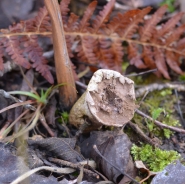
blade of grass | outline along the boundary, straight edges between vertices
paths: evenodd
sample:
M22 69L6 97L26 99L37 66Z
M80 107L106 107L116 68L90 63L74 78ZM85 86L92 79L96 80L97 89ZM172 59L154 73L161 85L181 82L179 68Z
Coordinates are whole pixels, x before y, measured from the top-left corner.
M17 120L14 120L8 128L2 132L0 132L0 138L2 138L6 137L9 132L10 132L12 127L22 118L25 114L29 112L28 108L27 110L26 110L21 114L20 115L20 116L15 119Z
M0 114L1 113L10 109L14 108L25 105L29 105L35 103L35 101L31 100L30 100L23 102L19 102L11 105L7 107L0 110Z
M42 104L39 104L39 105L36 110L33 116L33 120L31 124L26 128L25 129L20 131L16 134L14 135L12 139L14 139L28 132L34 128L39 118L40 114L40 112Z
M40 100L40 96L35 94L31 92L23 91L11 91L7 93L9 94L18 95L16 94L28 96L33 98L37 100L38 102Z

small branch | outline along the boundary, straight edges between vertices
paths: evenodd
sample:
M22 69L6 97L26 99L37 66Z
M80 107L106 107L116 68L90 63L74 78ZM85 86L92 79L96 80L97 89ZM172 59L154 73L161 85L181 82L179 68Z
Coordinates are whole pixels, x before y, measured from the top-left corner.
M157 147L155 146L159 147L159 145L153 141L141 130L137 124L133 123L130 121L129 121L127 125L128 126L133 130L134 130L137 135L140 136L141 139L146 142L155 147Z
M185 128L185 121L183 117L182 111L180 106L180 102L178 97L178 93L176 89L173 91L175 91L175 95L177 100L177 104L178 112L180 116L181 120L182 123L184 128Z
M134 74L130 74L124 76L129 77L137 76L144 75L148 73L156 72L157 71L157 67L156 69L153 69L142 72Z
M3 90L0 90L0 94L4 97L12 100L18 103L22 103L24 105L22 105L23 107L32 111L36 111L36 108L34 106L30 105L32 103L26 104L24 104L25 102L11 95L7 92ZM53 137L54 136L54 132L48 127L50 126L47 126L46 122L44 122L45 119L43 115L41 113L39 118L44 127L45 127L50 135L51 136ZM14 103L13 105L15 105Z
M59 87L59 90L60 104L63 109L70 109L75 102L77 98L76 89L70 61L69 58L67 49L66 44L63 26L62 18L60 12L58 1L59 0L45 0L45 4L50 15L52 22L52 34L54 51L57 80L58 84L62 83L66 83L70 85L66 85Z
M48 125L45 118L43 114L40 114L40 118L39 118L42 124L45 128L51 137L55 137L55 134L54 133Z
M9 184L17 184L19 183L28 177L36 172L40 171L41 170L46 170L57 173L65 174L69 174L75 171L74 169L68 168L59 168L55 167L41 166L43 167L39 167L29 171L25 173Z
M0 139L5 137L10 131L13 126L27 113L30 111L28 109L26 110L21 114L18 116L20 117L18 117L12 122L10 126L9 125L7 122L4 127L1 129L0 134Z
M23 101L11 95L7 92L3 90L0 89L0 94L4 97L12 100L18 103L20 102L24 102ZM24 106L23 104L24 108L29 109L33 111L37 110L36 109L35 107L29 104L25 104Z
M135 91L136 96L137 97L135 98L140 97L146 93L146 91L151 92L155 90L161 90L166 88L175 89L178 91L185 91L185 87L184 83L182 84L166 83L162 84L154 83L155 84L151 84L140 88Z
M80 163L75 164L64 160L53 158L50 157L48 158L50 162L51 160L51 162L63 165L70 167L74 169L76 169L80 170L82 166L82 164ZM99 175L93 172L92 171L85 168L83 168L83 171L90 176L92 176L98 179L99 179ZM88 163L89 162L85 163L88 164Z
M151 117L147 115L141 111L137 109L136 110L135 112L137 113L137 114L142 116L154 122L154 124L160 127L160 128L164 128L174 131L182 133L185 133L185 130L175 127L164 124L162 122L155 120Z

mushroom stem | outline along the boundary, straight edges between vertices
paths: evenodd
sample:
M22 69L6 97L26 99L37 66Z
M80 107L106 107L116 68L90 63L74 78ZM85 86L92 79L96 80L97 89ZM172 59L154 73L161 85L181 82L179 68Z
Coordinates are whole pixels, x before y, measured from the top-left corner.
M135 101L134 82L130 79L123 76L119 73L115 71L111 70L102 69L95 72L89 83L85 92L79 99L72 108L70 112L69 118L69 122L75 126L79 127L86 123L91 125L83 131L88 131L96 129L103 125L110 126L121 127L133 118L136 105L135 106Z

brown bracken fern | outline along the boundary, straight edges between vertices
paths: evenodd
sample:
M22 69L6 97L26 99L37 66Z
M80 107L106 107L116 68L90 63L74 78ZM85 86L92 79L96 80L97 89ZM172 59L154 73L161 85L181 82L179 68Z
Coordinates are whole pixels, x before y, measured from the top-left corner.
M138 68L148 69L158 68L158 75L162 74L165 78L170 79L168 67L179 74L183 73L179 66L183 57L185 56L185 38L182 37L185 29L185 25L180 25L179 22L183 15L183 12L177 14L157 29L157 27L166 11L167 7L165 6L160 7L152 16L149 20L145 20L145 16L151 11L151 7L149 7L142 9L131 10L123 14L119 13L114 18L110 19L111 12L114 6L115 0L109 1L102 11L100 11L98 16L93 17L93 13L97 5L97 1L93 1L87 8L81 20L74 13L70 13L68 6L71 0L62 0L60 4L61 13L63 20L65 34L68 51L70 58L74 57L85 63L92 64L102 68L108 68L121 72L121 65L123 61L123 56L127 53L130 64L134 65ZM38 14L33 20L23 21L10 27L6 30L1 30L0 39L0 69L3 70L3 61L2 57L6 54L10 55L14 62L26 68L34 67L39 72L51 83L53 83L53 78L49 70L46 59L42 56L43 52L37 41L38 35L43 36L50 36L52 33L50 20L46 8L42 8ZM128 42L125 50L122 45L123 41Z

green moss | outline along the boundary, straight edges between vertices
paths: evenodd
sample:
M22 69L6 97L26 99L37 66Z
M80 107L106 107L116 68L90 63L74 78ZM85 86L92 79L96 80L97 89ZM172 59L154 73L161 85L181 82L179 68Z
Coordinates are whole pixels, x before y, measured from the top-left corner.
M166 82L168 80L163 80L159 78L157 78L155 74L151 73L149 74L134 76L128 77L131 78L133 80L136 85L148 85L154 83L162 82Z
M172 93L171 89L166 89L158 91L154 91L148 95L140 107L140 110L151 116L154 120L157 120L163 123L171 126L175 126L179 125L175 112L174 104L176 101L176 97ZM167 129L162 129L156 126L153 121L148 120L136 114L133 119L143 130L143 131L152 133L155 136L170 138L170 137L173 133L173 132Z
M57 120L59 124L63 124L63 123L67 124L69 120L69 113L64 111L65 112L58 112L57 110L56 115L60 117L57 118Z
M175 0L165 0L161 3L160 4L161 6L166 5L167 5L169 12L171 13L175 11L175 4L174 6Z
M181 74L183 75L180 75L178 79L180 80L178 81L183 81L184 83L185 79L185 74Z
M62 111L61 116L65 122L68 122L69 118L69 113L67 112L63 112Z
M158 148L151 148L153 147L147 144L140 147L139 147L135 145L132 146L131 151L132 156L133 154L134 160L140 160L144 162L150 170L155 172L162 171L164 168L175 160L179 159L180 158L180 154L179 154L175 151L170 151L162 150Z
M122 64L122 71L125 71L129 65L129 62L124 61Z

